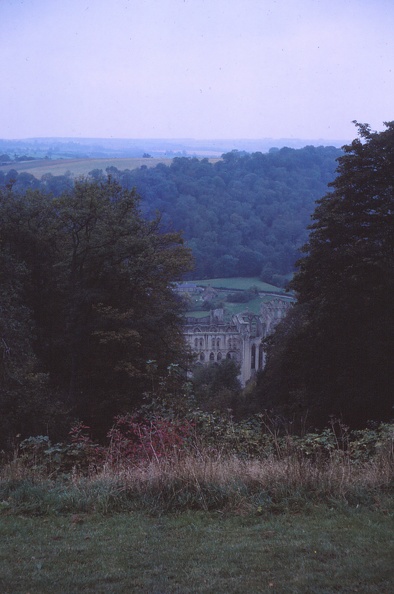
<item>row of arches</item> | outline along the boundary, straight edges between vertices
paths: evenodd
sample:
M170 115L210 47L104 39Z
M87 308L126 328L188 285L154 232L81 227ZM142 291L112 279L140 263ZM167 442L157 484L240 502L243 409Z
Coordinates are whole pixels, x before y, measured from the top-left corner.
M226 345L226 339L222 339L218 337L212 337L210 343L211 349L219 349ZM234 337L229 337L227 343L228 349L233 350L237 349L238 343L238 339ZM203 349L205 345L204 344L204 338L194 338L194 349L199 349L197 348Z
M209 358L204 352L196 353L194 353L196 358L202 363L206 361L213 362L219 362L223 360L225 358L230 359L234 357L234 356L231 352L227 352L226 354L220 351L216 353L212 352L209 354Z
M205 352L201 351L199 352L194 352L195 358L202 362L219 362L225 358L231 359L235 357L235 353L228 351L226 354L221 351L216 352L210 351L209 357ZM253 344L251 348L250 365L251 370L256 370L263 369L264 365L264 350L262 345L257 345Z

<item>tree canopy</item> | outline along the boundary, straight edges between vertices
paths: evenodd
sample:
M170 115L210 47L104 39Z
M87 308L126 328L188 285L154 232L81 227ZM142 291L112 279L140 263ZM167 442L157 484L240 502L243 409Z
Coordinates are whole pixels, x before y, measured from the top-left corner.
M161 231L160 217L147 221L140 215L139 198L134 190L125 190L109 177L105 182L79 180L70 191L55 199L37 190L21 195L9 189L0 194L0 300L0 329L2 389L0 400L3 433L47 430L51 407L58 411L61 407L71 416L80 418L105 431L114 414L129 410L141 400L143 392L149 388L153 367L157 376L164 375L167 365L182 362L183 346L181 315L182 306L171 285L191 267L191 256L179 233ZM156 363L149 368L148 361Z
M154 218L157 211L161 212L163 224L183 232L186 242L193 252L195 266L188 276L195 279L240 276L258 276L264 281L279 285L285 284L294 270L295 262L299 256L298 247L307 241L307 228L315 201L326 191L327 183L333 180L337 158L343 151L334 147L318 147L308 146L302 149L284 148L264 154L260 152L250 153L235 150L225 154L214 163L204 159L176 157L170 166L160 164L151 168L144 165L138 169L122 171L113 166L104 171L95 168L89 173L93 180L105 180L108 173L125 189L136 188L142 198L141 209L146 218ZM44 192L58 195L72 188L73 180L70 176L43 175L39 182L30 174L18 174L15 170L5 175L0 170L0 185L13 184L14 192L23 192L30 188L38 188Z
M369 420L388 420L393 416L394 354L394 309L392 303L394 277L394 122L385 123L386 129L381 132L373 132L368 125L355 122L360 136L344 149L344 155L339 158L338 177L330 184L333 190L318 201L308 242L303 249L304 255L298 263L299 269L291 285L298 295L298 302L289 317L272 337L267 368L260 381L259 389L264 402L283 407L288 412L303 411L315 423L326 423L330 414L338 416L350 425L363 425Z

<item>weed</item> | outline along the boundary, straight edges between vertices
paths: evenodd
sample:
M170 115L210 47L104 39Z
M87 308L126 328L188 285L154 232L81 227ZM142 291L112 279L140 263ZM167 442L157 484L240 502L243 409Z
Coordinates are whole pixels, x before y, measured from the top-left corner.
M109 514L136 509L156 514L190 509L206 511L227 511L248 513L305 509L316 503L391 508L390 495L393 485L393 425L351 434L345 431L338 435L332 428L318 434L308 434L303 437L283 435L261 423L261 419L235 424L231 418L222 417L216 424L215 416L204 413L194 414L192 419L125 416L118 417L111 433L108 447L98 446L89 438L89 428L79 425L73 428L70 443L51 445L48 439L41 436L27 440L21 444L17 455L0 469L0 513L45 514L71 512L97 512Z

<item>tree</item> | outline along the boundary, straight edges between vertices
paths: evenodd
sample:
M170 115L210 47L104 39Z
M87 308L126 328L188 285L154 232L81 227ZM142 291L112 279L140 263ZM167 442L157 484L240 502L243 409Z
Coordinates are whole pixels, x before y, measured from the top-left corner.
M34 191L20 197L10 191L2 196L0 222L3 241L13 258L26 271L20 293L35 325L35 338L32 343L42 371L49 374L52 386L61 394L72 415L82 418L104 434L114 415L131 409L138 404L148 387L147 361L155 360L158 377L165 374L167 365L183 361L183 339L180 313L182 305L172 287L173 281L178 280L191 264L190 251L184 247L180 233L161 233L159 217L149 222L142 218L139 208L139 198L134 191L125 190L109 178L106 182L79 180L71 191L55 199Z
M216 363L205 366L198 365L194 368L192 383L197 405L203 409L209 411L220 410L225 413L230 408L232 409L237 408L241 387L238 377L239 373L239 365L234 361L230 359L225 359L219 364Z
M26 302L26 292L30 283L30 272L25 262L21 260L12 248L12 239L1 223L0 244L0 447L5 448L13 447L16 434L39 434L53 429L54 422L61 414L61 404L57 401L56 392L50 386L48 374L43 372L34 350L34 343L36 335L36 327L32 309ZM1 215L5 214L2 201L0 200ZM19 222L18 212L14 212L15 216ZM0 219L4 224L4 217ZM58 427L59 433L62 427Z
M15 169L11 169L6 173L4 181L6 186L7 187L12 188L13 184L14 185L18 178L18 173Z
M370 126L356 123L360 136L344 148L345 154L339 158L338 177L329 185L334 189L316 203L309 241L303 248L304 256L298 263L299 269L291 285L298 295L298 303L289 319L272 338L266 370L259 383L259 391L267 403L284 405L287 410L306 409L312 422L324 424L330 414L337 415L353 426L363 425L369 420L388 420L393 415L394 355L394 309L392 305L394 276L394 122L385 123L386 129L380 133L371 131Z

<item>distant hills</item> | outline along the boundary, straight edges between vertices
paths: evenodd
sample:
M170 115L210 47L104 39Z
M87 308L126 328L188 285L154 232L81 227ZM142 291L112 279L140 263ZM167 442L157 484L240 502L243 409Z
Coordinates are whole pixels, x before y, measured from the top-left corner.
M285 147L294 148L301 148L307 146L328 146L341 147L350 140L339 139L335 140L286 138L276 139L269 138L255 139L219 139L209 140L183 139L126 139L104 138L29 138L16 140L0 139L0 155L8 155L12 158L23 156L36 158L65 159L108 158L138 158L150 156L160 158L170 158L178 156L189 157L216 157L233 150L265 153L272 149Z

